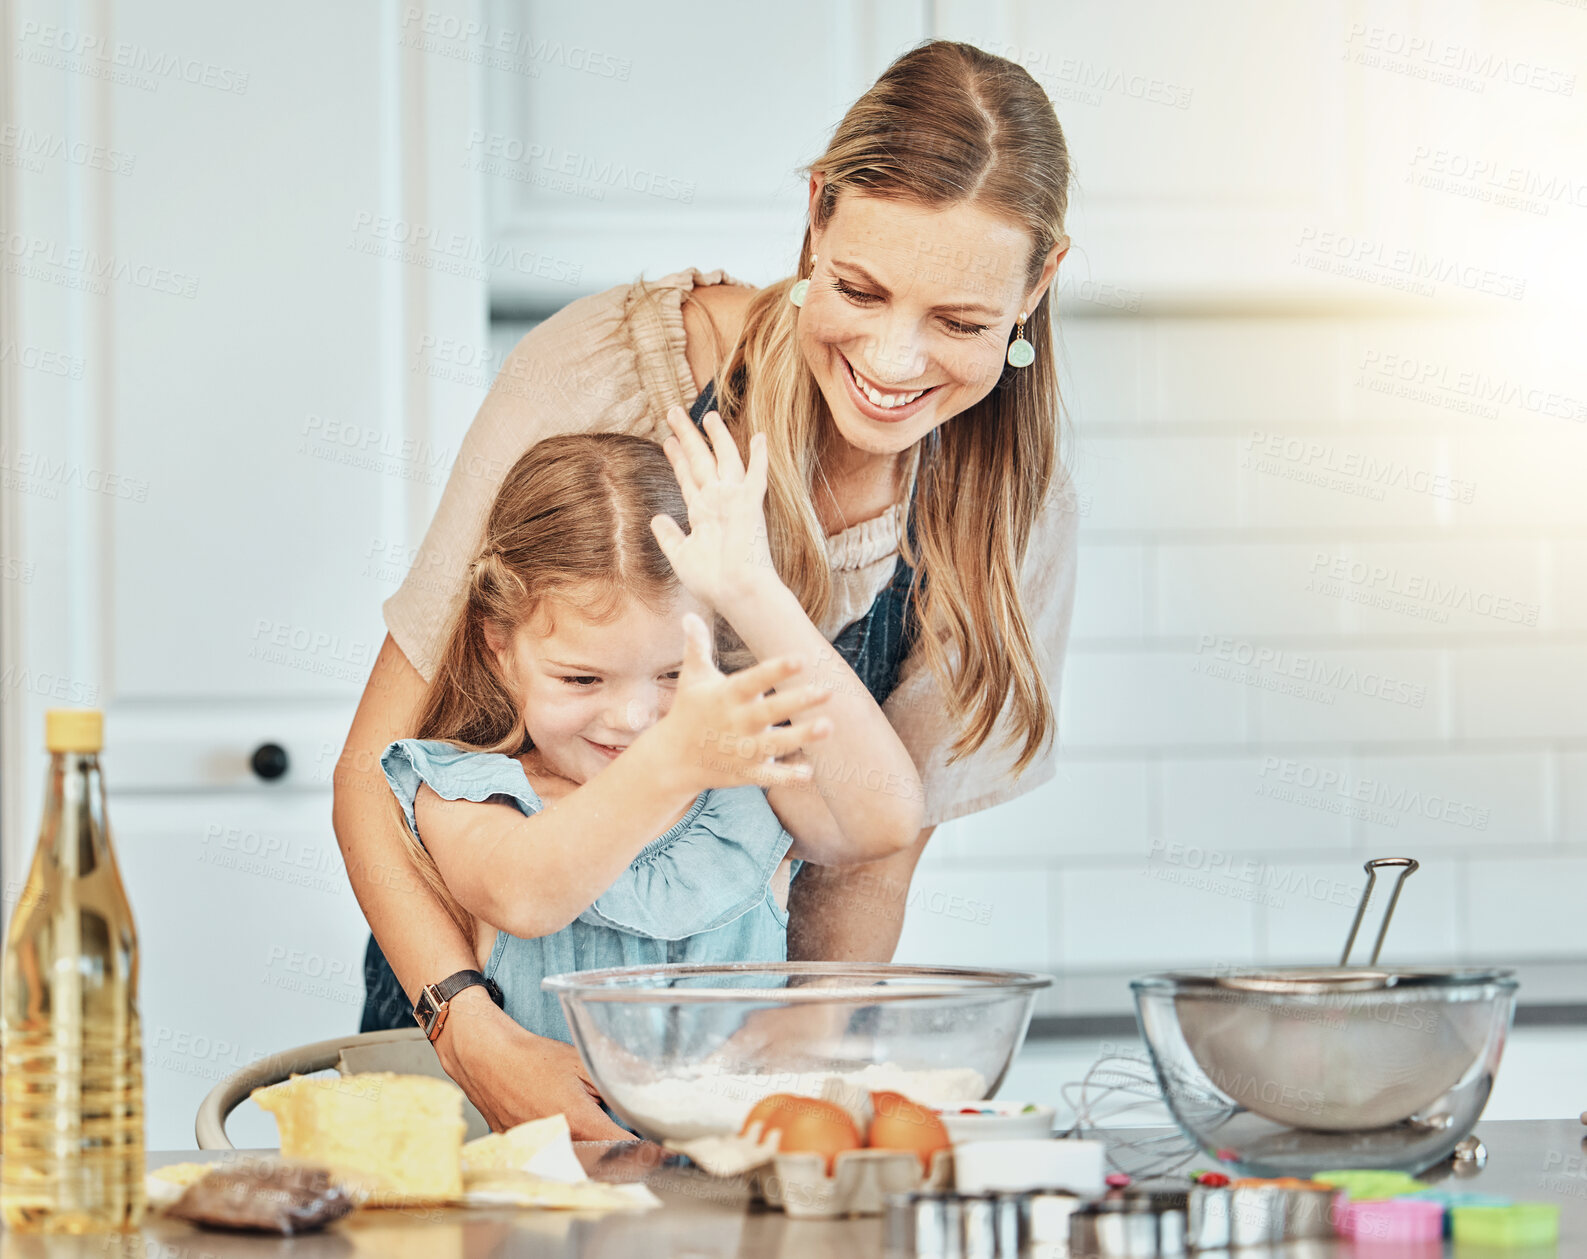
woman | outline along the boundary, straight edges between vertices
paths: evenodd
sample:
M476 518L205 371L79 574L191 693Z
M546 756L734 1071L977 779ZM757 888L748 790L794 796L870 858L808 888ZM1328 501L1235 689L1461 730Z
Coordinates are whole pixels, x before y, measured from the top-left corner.
M1075 513L1058 462L1058 390L1048 292L1069 242L1063 233L1070 165L1063 136L1046 94L1020 66L963 44L933 40L900 57L848 112L810 171L809 221L795 277L755 292L719 272L688 271L577 300L528 334L509 357L469 431L412 573L384 608L389 629L335 775L335 827L355 892L372 927L365 1028L406 1025L418 996L442 1064L496 1128L561 1110L581 1139L627 1138L598 1107L571 1047L529 1035L498 1010L483 986L424 990L474 965L472 945L412 871L387 820L378 755L407 729L436 657L499 479L531 443L563 431L614 431L685 439L685 458L710 458L705 438L667 413L692 401L694 421L716 408L742 452L755 432L765 433L770 457L766 514L771 556L786 585L875 696L913 759L926 793L924 829L906 853L853 871L805 866L790 893L790 957L888 960L897 944L912 870L937 824L1012 799L1053 774L1054 701L1073 600ZM817 760L817 778L844 770Z

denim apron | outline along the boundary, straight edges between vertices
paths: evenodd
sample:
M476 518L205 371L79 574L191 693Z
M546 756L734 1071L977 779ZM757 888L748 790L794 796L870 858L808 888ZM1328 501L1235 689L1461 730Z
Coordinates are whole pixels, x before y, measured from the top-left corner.
M916 573L900 554L892 577L865 615L846 627L831 642L871 693L880 706L895 688L902 663L907 658L918 629L909 597ZM415 1026L411 1004L371 933L364 961L366 997L359 1031L363 1032ZM708 382L690 409L691 420L701 427L706 414L716 406L715 380ZM912 549L917 544L912 498L906 526Z

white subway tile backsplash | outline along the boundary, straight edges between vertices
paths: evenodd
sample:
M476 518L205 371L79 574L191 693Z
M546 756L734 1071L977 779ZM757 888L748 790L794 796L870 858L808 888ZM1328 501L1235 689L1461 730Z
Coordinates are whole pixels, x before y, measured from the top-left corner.
M1587 395L1587 383L1579 366L1540 356L1536 338L1516 335L1516 325L1486 320L1362 320L1348 323L1345 382L1346 413L1353 418L1381 423L1479 429L1485 425L1503 430L1521 423L1571 422Z
M1437 755L1359 757L1349 764L1349 791L1354 804L1355 844L1362 851L1411 844L1438 854L1500 846L1541 846L1552 841L1544 758L1539 752L1446 753Z
M1587 888L1587 857L1508 859L1496 852L1488 859L1472 860L1468 866L1466 894L1470 923L1465 952L1475 960L1519 960L1531 958L1580 957L1587 948L1587 928L1584 924L1583 898Z
M1367 879L1361 858L1343 858L1329 862L1289 863L1278 857L1266 879L1273 896L1260 907L1264 918L1263 962L1290 965L1337 965ZM1424 864L1406 879L1380 958L1389 963L1453 963L1459 954L1462 932L1459 917L1461 882L1458 862L1429 860L1423 852L1396 849L1370 856L1413 856ZM1398 873L1390 869L1378 876L1351 958L1352 965L1367 963Z
M1341 607L1348 632L1368 635L1537 634L1542 613L1544 556L1540 542L1487 542L1454 539L1437 542L1356 542L1335 546L1318 546L1309 560L1309 584L1319 597Z
M1278 417L1331 421L1341 416L1346 325L1336 320L1286 319L1157 319L1149 324L1155 360L1155 387L1149 395L1148 414L1163 422L1234 422L1261 426Z
M1547 562L1549 585L1546 601L1544 623L1549 629L1580 630L1587 629L1587 541L1561 539L1549 544Z
M1312 572L1318 554L1334 549L1323 543L1308 545L1245 543L1162 546L1158 549L1156 564L1156 633L1167 636L1198 636L1205 633L1255 635L1339 635L1345 619L1340 601L1315 591Z
M1071 641L1092 638L1139 638L1144 631L1144 548L1133 544L1087 544L1079 547L1074 617L1071 629Z
M905 922L895 961L928 964L1047 967L1050 959L1048 872L1040 867L978 871L924 866L916 872L909 891Z
M1470 647L1455 655L1452 669L1456 733L1470 738L1578 738L1587 736L1587 646L1561 644L1557 645Z
M1146 336L1144 321L1128 319L1059 320L1058 331L1062 397L1070 420L1077 429L1089 432L1114 424L1138 423L1144 418L1142 388L1149 377L1145 370Z
M1572 752L1559 755L1555 780L1559 797L1560 839L1563 844L1587 849L1587 752Z
M1276 419L1242 432L1239 441L1241 487L1249 502L1257 528L1376 528L1428 527L1440 524L1452 499L1460 507L1459 496L1471 490L1477 474L1451 464L1448 441L1437 434L1381 435Z
M1069 868L1054 877L1058 885L1054 931L1056 955L1066 969L1098 969L1226 964L1243 966L1254 960L1255 922L1251 888L1247 884L1178 865L1142 859L1131 864L1098 868Z
M1447 706L1437 652L1393 649L1357 650L1269 649L1273 653L1259 670L1262 688L1258 700L1258 732L1262 743L1422 740L1442 738L1445 732Z
M1452 462L1474 480L1475 492L1470 502L1459 507L1461 524L1475 528L1512 528L1520 526L1541 531L1579 529L1587 523L1587 494L1582 494L1582 470L1587 467L1587 423L1556 423L1544 424L1516 424L1468 430L1451 437Z
M1079 749L1221 744L1242 741L1245 731L1244 686L1209 669L1214 657L1191 650L1099 651L1076 648L1069 653L1060 705L1060 728L1065 745Z
M1110 531L1146 531L1232 527L1241 523L1237 437L1176 438L1111 437L1083 436L1073 464L1076 487L1091 509L1081 520L1082 534Z
M970 863L1012 859L1053 863L1070 856L1118 854L1121 850L1134 851L1145 844L1149 825L1149 766L1140 760L1098 761L1060 755L1054 780L1005 804L955 820L951 847L943 852L955 862ZM928 853L938 850L938 837L933 838Z
M981 900L1022 909L1047 935L1050 962L1070 969L1250 961L1326 963L1337 958L1355 903L1332 893L1364 883L1361 862L1374 855L1415 855L1424 866L1407 884L1384 956L1413 961L1583 953L1587 935L1568 924L1587 860L1587 752L1570 742L1587 736L1587 567L1587 402L1568 415L1570 399L1587 399L1587 361L1552 361L1528 338L1491 320L1173 318L1072 320L1063 328L1065 397L1078 437L1068 456L1084 506L1077 600L1061 702L1058 778L1015 801L944 827L920 876L938 891L985 879ZM988 931L912 910L915 947L977 956Z
M1225 854L1292 850L1302 848L1347 851L1350 843L1350 800L1339 795L1339 785L1349 779L1344 758L1323 756L1285 757L1276 754L1255 757L1167 760L1162 764L1163 799L1160 835L1163 840L1198 846Z

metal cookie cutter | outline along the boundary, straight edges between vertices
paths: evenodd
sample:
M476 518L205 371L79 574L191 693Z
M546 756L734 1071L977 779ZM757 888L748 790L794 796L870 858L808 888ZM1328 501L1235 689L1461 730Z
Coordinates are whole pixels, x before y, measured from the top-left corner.
M1030 1194L989 1192L965 1193L918 1191L890 1196L886 1201L885 1252L896 1259L1019 1259L1030 1239Z
M1181 1256L1187 1253L1186 1194L1182 1192L1151 1192L1115 1199L1098 1200L1079 1207L1070 1217L1069 1256L1073 1259L1154 1259L1158 1256Z

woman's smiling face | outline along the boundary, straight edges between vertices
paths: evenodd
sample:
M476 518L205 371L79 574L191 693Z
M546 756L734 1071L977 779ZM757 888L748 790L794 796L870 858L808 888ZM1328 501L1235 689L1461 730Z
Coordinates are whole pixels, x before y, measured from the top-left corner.
M1002 375L1010 332L1022 310L1031 310L1049 285L1063 251L1052 251L1034 290L1026 282L1032 239L1022 228L967 202L940 210L852 192L842 195L826 228L812 234L811 249L818 259L798 321L798 343L825 399L839 434L858 450L881 456L905 451L927 433L987 395Z

